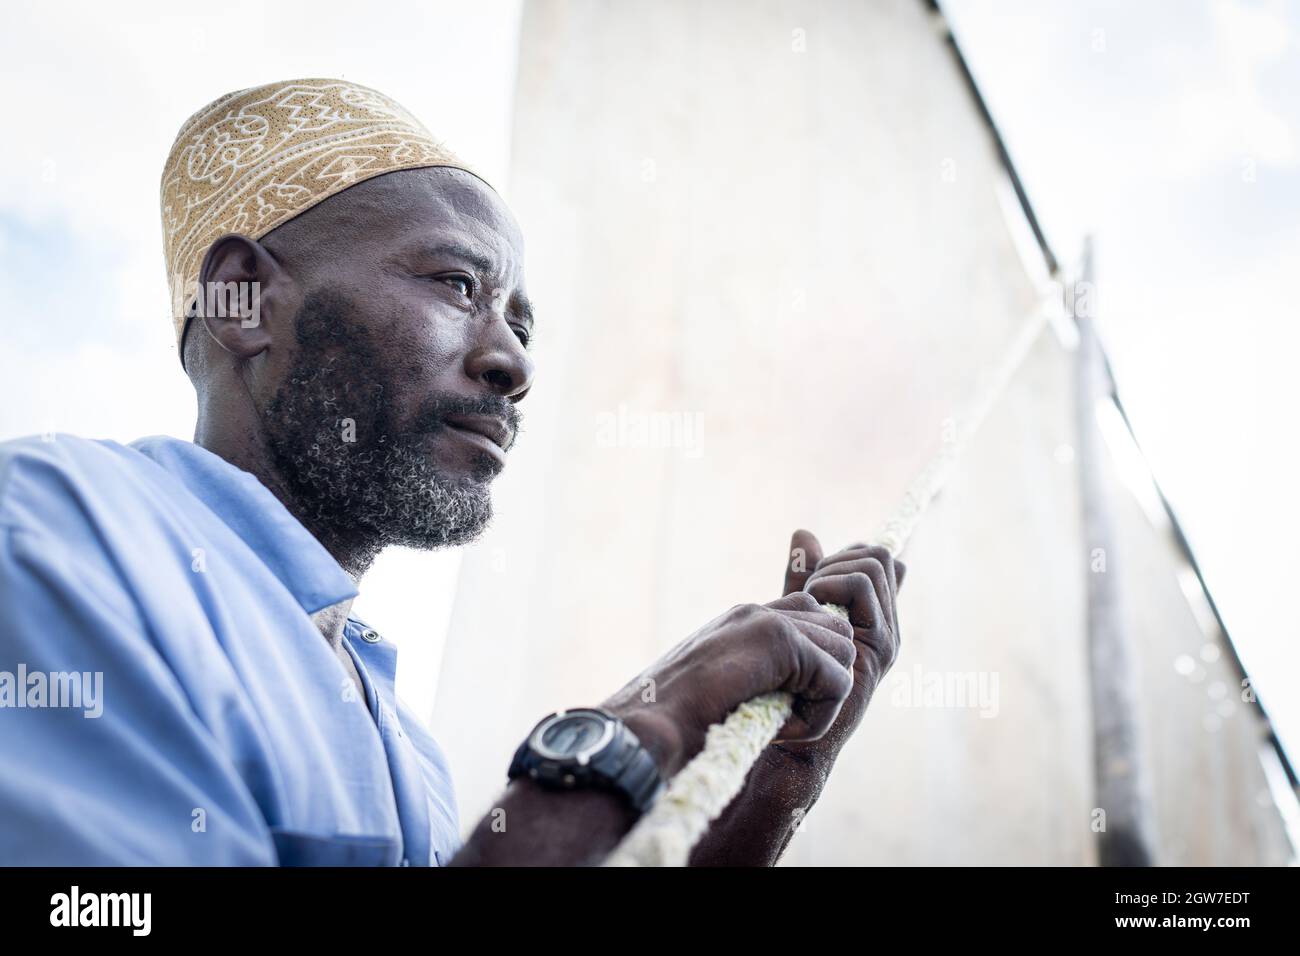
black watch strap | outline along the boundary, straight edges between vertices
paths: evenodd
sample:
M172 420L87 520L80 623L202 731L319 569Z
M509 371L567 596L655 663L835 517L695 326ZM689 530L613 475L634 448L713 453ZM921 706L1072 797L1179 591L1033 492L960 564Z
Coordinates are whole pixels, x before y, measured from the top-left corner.
M633 808L639 813L644 813L654 802L663 786L656 760L625 725L620 725L620 733L624 735L627 745L627 758L621 767L609 777L611 787L624 794Z
M561 789L598 788L610 790L622 794L633 809L642 814L653 804L663 786L657 763L652 755L620 718L600 708L583 708L584 712L599 714L612 725L613 732L607 743L597 752L582 760L549 755L534 748L534 737L542 732L543 726L565 714L552 714L538 724L517 750L508 772L510 780L526 776L544 786Z

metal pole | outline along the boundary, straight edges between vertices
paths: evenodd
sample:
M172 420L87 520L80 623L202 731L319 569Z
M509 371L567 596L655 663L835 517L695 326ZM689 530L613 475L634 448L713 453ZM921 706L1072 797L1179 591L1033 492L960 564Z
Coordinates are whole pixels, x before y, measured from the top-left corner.
M1077 456L1084 533L1087 546L1087 644L1092 711L1096 807L1104 816L1094 813L1094 828L1098 834L1099 863L1103 866L1149 866L1154 864L1155 835L1149 788L1141 759L1137 685L1131 649L1124 630L1122 598L1115 561L1122 560L1115 547L1109 489L1110 481L1096 418L1097 403L1111 397L1112 385L1092 320L1096 302L1092 239L1087 238L1079 280L1071 290L1068 303L1080 334L1076 362Z

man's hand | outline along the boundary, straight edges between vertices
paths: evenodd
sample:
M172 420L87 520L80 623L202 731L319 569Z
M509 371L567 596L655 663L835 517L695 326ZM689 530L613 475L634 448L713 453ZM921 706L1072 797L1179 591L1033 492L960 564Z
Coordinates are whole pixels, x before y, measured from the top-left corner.
M825 559L816 536L801 529L792 536L783 589L787 596L802 594L848 608L855 654L852 665L853 687L828 731L815 740L797 741L782 736L760 755L742 792L714 824L690 856L693 865L774 865L808 809L816 802L840 750L861 721L873 692L895 661L900 643L895 597L907 569L883 548L857 543Z
M778 735L793 746L816 740L833 727L854 686L853 667L856 655L851 624L824 610L812 593L797 589L775 602L737 606L709 622L602 704L623 718L657 759L662 773L670 777L701 750L708 727L721 721L740 704L765 692L783 690L794 695L793 714ZM840 595L843 587L833 578L822 585L827 594Z
M786 570L784 593L808 593L823 604L832 603L847 607L857 654L853 664L854 686L830 731L812 743L778 743L777 749L815 766L824 774L828 773L841 748L861 722L873 692L895 661L901 644L896 609L896 595L907 570L902 562L895 561L885 548L856 543L824 559L819 541L810 531L797 530L791 538L791 557Z
M797 591L769 604L736 606L703 627L602 704L621 717L655 757L664 777L673 775L702 749L707 728L721 721L741 703L766 692L782 690L794 695L793 714L779 734L792 745L815 740L836 724L841 707L854 689L853 663L856 656L850 624L822 609L811 593ZM513 782L493 813L481 821L454 862L460 865L508 864L557 865L598 863L634 823L635 815L620 796L596 789L567 792L550 791L523 777Z
M691 863L774 863L793 831L793 823L815 801L838 751L859 721L874 688L894 660L898 645L893 596L903 569L879 550L857 545L823 561L817 538L802 530L794 535L784 597L766 605L739 605L709 622L602 704L623 719L655 757L664 776L672 776L702 749L707 728L722 721L740 704L768 691L784 690L794 695L793 714L749 774L745 788L692 853ZM525 778L513 782L493 814L483 819L453 862L464 865L503 863L549 865L600 862L634 822L635 815L618 795L598 790L555 792ZM819 602L837 603L849 609L848 622L824 610Z

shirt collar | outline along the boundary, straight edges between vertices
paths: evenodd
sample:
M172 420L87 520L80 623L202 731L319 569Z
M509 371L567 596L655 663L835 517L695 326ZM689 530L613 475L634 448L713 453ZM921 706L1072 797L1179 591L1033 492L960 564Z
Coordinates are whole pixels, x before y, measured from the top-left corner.
M131 446L171 474L239 536L258 556L309 615L358 595L355 583L313 535L255 477L196 444L166 436L155 436L132 441Z
M397 648L392 642L386 640L376 631L360 618L353 615L347 619L344 629L345 641L354 652L354 657L359 657L365 664L358 669L369 672L367 676L373 679L382 692L381 697L387 701L396 701L395 679Z

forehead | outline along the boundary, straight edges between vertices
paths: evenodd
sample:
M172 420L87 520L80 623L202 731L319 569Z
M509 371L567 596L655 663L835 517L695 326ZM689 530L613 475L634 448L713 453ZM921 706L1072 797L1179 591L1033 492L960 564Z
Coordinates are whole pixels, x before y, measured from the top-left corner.
M393 172L365 181L327 200L317 208L330 222L317 224L347 244L379 244L391 248L448 237L477 247L495 259L502 272L516 272L522 267L523 237L515 218L498 193L473 174L454 168L427 168Z

